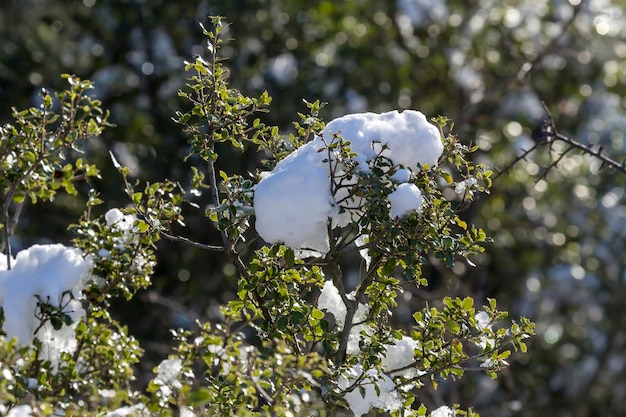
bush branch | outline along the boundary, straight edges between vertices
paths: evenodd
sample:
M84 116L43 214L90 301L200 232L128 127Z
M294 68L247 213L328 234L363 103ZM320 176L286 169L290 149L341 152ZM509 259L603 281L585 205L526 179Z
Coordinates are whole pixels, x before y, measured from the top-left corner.
M529 150L524 150L522 154L517 157L505 168L497 173L493 179L494 181L502 175L509 172L519 161L526 160L527 156L538 148L553 144L557 142L562 142L568 145L567 149L559 155L559 157L552 163L548 167L538 179L538 181L544 178L552 168L556 167L566 154L575 149L581 151L585 154L595 158L602 162L602 166L608 166L614 169L620 173L626 175L626 159L620 163L603 153L603 146L595 149L591 146L580 142L570 137L560 133L557 128L551 113L544 102L542 102L544 109L547 113L547 117L543 122L540 131L533 138L536 142Z

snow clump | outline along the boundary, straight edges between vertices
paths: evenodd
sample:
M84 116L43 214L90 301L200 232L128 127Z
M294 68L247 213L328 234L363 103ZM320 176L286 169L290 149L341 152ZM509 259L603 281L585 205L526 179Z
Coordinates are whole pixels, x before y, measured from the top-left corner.
M481 311L475 315L475 319L477 323L477 326L478 330L484 330L491 327L491 320L489 316L485 311Z
M83 257L79 249L66 247L60 244L35 245L18 253L9 270L5 262L0 267L0 305L4 313L4 322L2 327L8 338L16 337L21 345L31 345L35 337L42 342L42 349L39 353L40 359L52 361L53 369L57 369L62 351L72 353L76 350L75 328L78 322L85 314L80 301L82 289L87 281L92 265L91 259ZM62 313L70 316L72 324L55 330L49 322L43 323L34 315L39 312L37 295L41 302L60 308Z
M123 214L118 208L114 208L107 211L105 215L105 220L107 225L120 234L120 236L116 238L116 247L121 249L128 244L137 242L138 236L138 229L133 225L136 220L136 216Z
M320 310L325 310L333 315L338 328L343 329L345 322L345 317L347 313L347 309L341 298L338 290L335 286L332 281L329 280L325 282L318 299L317 306Z
M364 373L361 365L357 364L345 372L338 380L338 388L343 391L347 391L344 396L352 412L357 416L361 416L368 413L371 408L384 409L385 411L392 412L398 410L402 407L402 401L396 389L394 382L388 375L380 374L377 370L371 369ZM359 380L357 387L352 386Z
M333 183L329 161L335 163L332 174L336 178L345 172L342 164L337 161L337 156L327 151L327 146L337 140L337 135L350 142L352 151L357 154L353 159L361 173L371 173L370 162L379 156L387 158L399 169L391 178L403 189L397 194L392 193L391 217L400 217L418 209L422 201L420 193L416 186L403 186L410 179L412 170L417 170L421 166L435 166L443 151L443 145L438 128L427 120L422 112L407 110L403 112L393 111L380 114L372 113L351 114L334 120L327 124L323 133L279 162L271 172L265 173L262 179L255 187L254 205L257 232L267 243L282 243L295 250L310 250L323 254L329 252L328 227L342 227L353 221L352 213L340 213L338 201L343 200L350 191L342 188L333 193Z
M455 417L457 412L453 409L447 406L442 406L432 411L430 415L432 417Z
M179 389L183 386L179 380L182 372L182 361L179 357L174 359L165 359L157 366L157 375L154 381L157 385L161 386L160 389L165 396L169 396L172 392L172 388Z
M117 409L106 414L105 417L116 417L137 416L149 416L150 414L149 410L143 403L139 403L131 406L125 406Z
M476 327L479 331L483 331L487 329L491 329L491 320L489 316L485 311L481 311L475 315ZM483 333L480 338L476 345L484 351L493 348L495 344L495 339L490 336L489 333Z
M334 284L330 281L326 281L318 299L317 306L320 310L324 310L330 313L334 316L338 330L344 329L347 310L347 308ZM361 340L368 341L370 336L374 331L371 326L364 323L367 318L369 307L368 305L359 303L352 321L353 325L350 330L346 353L350 355L354 355L360 353L360 344ZM354 294L348 294L347 298L354 299Z
M388 345L386 349L385 354L382 360L382 367L386 372L390 372L392 376L400 375L408 378L412 378L424 373L417 370L414 365L415 359L414 351L418 346L418 342L410 337L404 336L401 340L396 340L394 345Z
M395 191L391 193L388 197L391 206L390 215L393 218L400 218L410 213L419 209L424 201L420 190L415 184L409 183L404 183L399 185Z
M30 405L24 404L26 405L20 405L13 408L5 415L8 417L32 417L34 416L32 408Z

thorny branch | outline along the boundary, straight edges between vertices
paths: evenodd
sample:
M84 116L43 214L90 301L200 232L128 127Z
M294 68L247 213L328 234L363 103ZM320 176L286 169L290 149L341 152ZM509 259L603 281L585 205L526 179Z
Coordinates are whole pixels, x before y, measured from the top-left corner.
M544 108L546 112L547 116L543 122L539 133L533 137L535 144L516 158L493 178L494 181L504 174L509 172L515 165L526 158L531 153L537 149L547 145L551 146L555 143L560 141L568 145L567 149L559 155L557 159L547 167L543 174L536 180L538 181L544 178L552 168L556 167L566 154L575 149L580 151L601 161L603 166L608 166L625 175L626 175L626 160L618 162L603 153L603 146L596 148L585 144L558 132L552 115L546 104L542 102Z

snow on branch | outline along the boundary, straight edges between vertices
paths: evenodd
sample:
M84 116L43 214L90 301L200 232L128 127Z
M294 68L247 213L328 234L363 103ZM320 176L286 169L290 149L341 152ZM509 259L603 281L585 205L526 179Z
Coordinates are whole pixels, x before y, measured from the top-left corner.
M401 168L393 180L400 183L389 197L391 217L400 217L419 209L423 201L418 187L408 183L412 172L423 166L435 166L442 153L443 146L438 128L427 120L422 113L412 110L401 112L393 111L381 114L371 113L353 114L338 118L328 123L323 133L278 163L273 171L264 173L262 179L255 188L254 207L256 215L256 229L264 240L270 243L281 242L295 250L312 250L325 255L330 249L326 226L330 219L332 228L345 226L355 219L361 206L351 190L357 181L353 174L367 174L372 172L372 161L382 157ZM349 147L349 155L342 155L342 143Z

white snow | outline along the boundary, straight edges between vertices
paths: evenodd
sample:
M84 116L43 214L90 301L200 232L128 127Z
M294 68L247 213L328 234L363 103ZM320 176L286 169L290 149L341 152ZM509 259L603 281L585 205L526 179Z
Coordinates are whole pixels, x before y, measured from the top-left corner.
M331 281L326 281L318 299L317 306L320 310L325 310L332 314L335 318L338 330L344 330L347 308L340 296L339 291ZM361 340L369 341L369 337L373 332L372 327L364 323L370 308L365 304L359 303L352 321L353 325L350 330L346 352L347 354L352 355L360 353L360 349L359 344ZM353 294L348 294L347 298L354 299Z
M21 405L11 409L7 415L7 417L32 417L34 416L33 411L30 405Z
M479 331L483 331L491 327L491 322L489 316L485 311L481 311L475 315L476 327ZM483 333L480 337L479 341L475 344L484 351L492 348L495 344L495 338L490 337L488 333Z
M277 164L274 170L255 186L254 207L256 218L256 229L263 239L271 244L281 242L294 249L309 249L326 253L329 248L326 226L329 218L333 216L333 198L330 192L330 186L327 166L322 161L322 155L316 151L323 146L320 140L316 140L301 148Z
M402 401L391 378L385 374L379 374L375 369L369 369L358 385L363 388L363 395L357 386L350 391L345 393L344 397L353 413L357 416L361 416L368 413L371 408L376 408L391 412L398 410L402 407ZM364 374L361 364L357 364L345 372L338 380L338 389L345 390L351 389L353 384Z
M338 328L343 329L345 322L345 317L347 313L347 309L341 298L338 290L335 286L332 281L328 280L325 283L318 298L317 307L322 310L326 310L334 316Z
M390 209L390 216L393 218L400 218L406 215L419 210L424 201L420 190L415 184L409 183L405 183L399 185L395 191L391 193L388 197L391 206Z
M475 315L478 330L482 330L486 329L490 327L490 320L489 316L485 311L481 311Z
M168 385L176 386L180 386L178 379L182 371L182 361L179 357L174 359L168 359L164 360L158 365L157 370L157 379L160 383Z
M8 269L7 260L7 256L4 254L0 253L0 271L3 271ZM14 260L12 258L11 260L11 264L13 264Z
M388 159L399 168L393 177L395 182L404 182L410 179L412 170L417 170L421 166L435 166L443 150L439 129L428 121L422 113L412 110L401 112L393 111L380 114L372 113L351 114L334 120L327 124L323 134L300 148L278 163L272 172L262 175L262 180L255 186L254 207L256 218L256 228L260 236L268 243L282 243L296 250L311 250L324 254L329 251L328 227L346 226L359 213L341 213L337 202L349 194L355 179L345 188L341 188L333 195L333 181L328 163L338 164L334 174L341 175L345 168L334 153L329 156L325 148L329 144L337 140L335 135L339 135L351 143L352 151L358 154L353 158L362 173L371 173L370 162L380 154ZM401 205L403 214L418 209L416 193L413 187L403 187L412 192L401 194L410 200L406 202L397 196L396 205Z
M105 219L107 226L111 227L115 231L119 232L120 236L116 238L116 247L122 248L129 244L137 241L138 237L138 229L133 225L136 220L136 216L122 213L118 208L114 208L107 211L105 215Z
M350 330L346 352L349 355L355 355L361 352L360 346L359 345L362 340L366 342L370 341L370 336L374 333L374 329L370 326L362 322L366 320L369 309L368 305L359 303L353 318L353 325Z
M380 147L372 145L376 143L386 144L389 148L382 153L395 164L404 166L406 168L415 169L418 164L431 166L435 165L443 150L443 146L438 128L427 120L423 113L413 110L407 110L402 112L392 111L380 114L372 113L363 113L347 115L336 119L327 124L323 134L326 141L330 143L334 134L340 134L345 139L352 143L352 150L359 154L356 159L364 171L368 171L367 161L373 159Z
M35 245L18 253L10 270L0 270L0 303L5 317L3 328L9 338L16 337L21 345L32 344L34 336L42 341L43 347L39 354L41 359L50 360L56 370L61 352L73 352L76 347L74 330L77 323L84 314L80 301L80 292L88 277L92 264L91 259L85 259L79 249L69 248L59 244ZM63 306L63 312L68 314L72 319L72 324L55 331L49 322L40 328L41 321L34 316L37 311L37 294L42 301L54 306ZM69 295L62 294L69 290L76 299L70 301Z
M486 368L488 369L494 367L495 363L491 358L487 358L480 364L480 368Z
M361 232L356 238L354 242L356 246L360 248L359 253L365 262L366 270L369 270L371 263L372 259L366 246L369 241L369 235Z
M384 370L394 376L399 375L409 378L416 377L419 373L414 367L403 369L415 362L414 351L418 345L417 341L405 335L402 339L396 340L394 345L388 345L385 354L382 360L382 366Z
M73 323L69 326L63 325L60 329L55 330L50 323L47 323L38 331L37 338L42 341L42 349L39 354L39 358L48 360L52 363L53 369L57 369L62 352L74 353L77 347L77 342L75 336L75 329L79 321L85 316L85 312L80 301L76 300L71 300L69 304L62 310L70 315Z
M115 410L107 413L104 417L116 417L137 416L146 416L150 415L148 408L144 404L140 403L135 405L122 407Z
M432 417L455 417L457 412L453 409L447 406L442 406L432 411L430 415Z
M390 178L391 180L396 182L397 183L404 183L409 182L412 172L411 170L406 168L401 168L403 169L398 169L395 174L393 174Z
M455 193L460 194L464 194L468 188L472 187L472 186L476 185L477 181L475 177L471 177L457 183L455 187ZM470 190L470 195L474 194Z
M180 389L182 385L179 379L182 372L182 360L178 357L173 359L165 359L157 366L157 375L154 380L155 384L160 385L160 390L165 396L169 396L172 392L172 389Z

